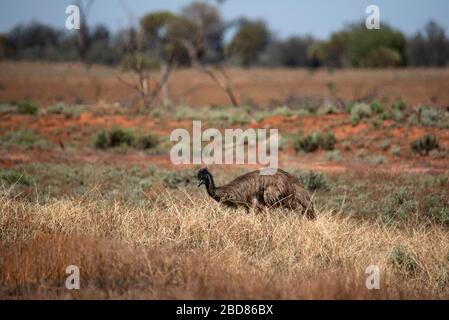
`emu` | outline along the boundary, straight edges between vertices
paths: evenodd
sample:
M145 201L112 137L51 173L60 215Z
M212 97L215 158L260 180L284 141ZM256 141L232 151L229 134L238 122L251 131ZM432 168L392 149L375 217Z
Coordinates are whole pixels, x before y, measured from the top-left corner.
M229 207L233 208L244 207L248 213L250 210L265 211L270 208L277 207L286 208L305 215L309 219L315 219L315 211L309 193L300 185L295 177L283 170L279 169L267 169L277 171L271 175L261 174L261 170L250 172L239 177L224 186L216 187L212 175L206 167L198 171L199 187L204 184L210 197L216 201Z

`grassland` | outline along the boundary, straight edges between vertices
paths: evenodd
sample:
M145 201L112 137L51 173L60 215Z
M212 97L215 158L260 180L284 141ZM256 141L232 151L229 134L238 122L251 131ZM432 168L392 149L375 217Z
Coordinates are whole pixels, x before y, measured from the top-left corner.
M211 201L205 193L192 186L192 175L155 169L141 170L134 168L41 166L32 165L18 168L17 183L5 183L0 199L1 283L0 298L143 298L294 299L329 299L449 298L449 247L447 197L449 178L423 174L374 176L361 173L354 175L326 175L304 184L314 190L318 211L318 220L311 221L287 212L276 211L269 215L254 215L226 209ZM81 270L81 291L65 290L65 267L76 264ZM367 290L365 269L370 265L378 265L381 271L381 290ZM219 184L239 172L230 172L217 177ZM297 171L298 177L309 174ZM424 196L423 191L430 192L432 196Z
M147 299L165 298L270 299L449 299L449 120L446 69L317 72L278 70L230 70L243 103L237 108L227 106L222 94L200 76L193 77L190 70L181 70L171 85L179 103L169 108L134 109L132 93L116 85L117 70L95 67L89 75L69 65L1 64L0 69L0 266L0 298L84 299L88 298ZM202 120L205 127L228 128L279 128L281 135L280 166L297 176L299 180L313 195L318 213L315 222L281 210L257 215L223 208L208 198L204 190L196 187L196 166L173 167L169 159L169 133L176 128L191 129L192 120ZM219 186L255 166L210 166ZM65 287L67 265L78 265L81 273L81 290L69 291ZM367 290L365 268L376 264L380 269L380 290ZM387 82L372 101L354 101L383 84ZM342 106L334 97L347 101ZM181 88L184 82L193 88Z

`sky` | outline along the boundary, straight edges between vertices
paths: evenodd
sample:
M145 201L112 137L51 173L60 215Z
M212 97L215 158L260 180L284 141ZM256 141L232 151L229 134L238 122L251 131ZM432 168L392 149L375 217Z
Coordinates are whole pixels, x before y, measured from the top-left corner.
M380 8L380 23L388 23L406 34L411 35L423 28L426 22L432 19L438 22L449 34L449 1L444 0L307 0L228 0L219 7L225 19L230 20L242 16L264 19L277 36L283 38L296 34L302 35L309 34L319 38L326 38L333 32L352 22L359 21L366 18L365 8L372 3ZM101 23L106 25L114 31L137 22L139 17L149 12L163 9L178 12L192 0L95 0L87 22L92 25ZM30 22L34 20L62 28L65 26L66 15L65 10L66 6L75 2L68 0L0 0L0 32L7 32L16 24ZM215 2L208 0L211 4Z

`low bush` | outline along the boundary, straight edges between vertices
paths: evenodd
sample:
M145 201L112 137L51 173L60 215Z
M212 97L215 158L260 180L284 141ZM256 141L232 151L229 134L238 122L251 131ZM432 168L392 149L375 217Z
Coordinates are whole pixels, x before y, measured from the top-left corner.
M384 112L384 107L381 103L377 102L374 102L370 104L370 108L373 113L380 114Z
M402 245L398 245L393 248L390 253L389 258L389 263L393 265L393 267L407 274L416 272L418 268L418 264L415 256L411 251Z
M150 134L141 135L136 138L134 143L134 147L140 150L143 150L152 149L158 146L159 142L159 138L155 135L150 133Z
M333 133L329 132L327 132L322 135L321 143L321 147L325 150L329 151L334 150L335 145L337 141Z
M329 151L334 149L336 143L336 139L333 133L330 132L322 134L318 132L314 132L306 136L295 139L294 144L296 151L313 152L321 148Z
M22 114L26 114L35 115L38 113L39 107L34 103L30 101L24 100L25 101L20 101L15 104L17 108L18 113Z
M321 172L317 172L311 171L306 173L299 171L294 174L298 179L301 184L307 189L311 191L322 190L327 191L331 190L328 183L324 176Z
M15 170L1 170L0 173L0 181L4 182L11 185L14 184L30 185L30 181L31 181L30 177L26 175Z
M33 147L44 148L47 146L47 141L41 137L33 131L29 130L20 129L18 130L10 132L0 138L0 144L7 146Z
M365 103L354 103L350 108L350 116L351 122L354 126L355 125L362 119L371 117L371 116L373 112L370 105L369 105Z
M294 143L294 146L297 151L313 152L319 149L321 142L321 135L318 133L313 133L304 137L297 138Z
M342 158L341 157L339 150L331 150L333 151L328 151L326 154L326 160L329 161L338 161Z
M411 147L413 151L413 152L426 155L430 153L429 152L433 150L438 149L439 145L438 139L433 135L429 134L419 138L415 140L411 143Z
M67 118L75 118L79 117L81 113L85 110L84 106L80 105L68 106L70 105L63 104L62 103L58 104L52 105L48 107L47 112L51 114L57 114L62 115Z
M393 103L392 108L395 110L403 111L406 107L406 103L405 102L401 100L397 100L397 101Z
M95 148L100 149L104 149L117 147L122 146L130 146L134 143L135 139L134 132L120 128L113 128L108 131L102 131L95 136L93 144L94 144Z
M93 144L96 149L119 148L123 148L132 147L141 150L146 150L154 148L159 144L159 140L157 136L150 133L148 134L136 135L132 130L115 127L107 131L103 130L96 135L93 140Z
M187 171L162 171L158 172L156 176L162 183L162 185L168 188L175 189L181 187L191 186L197 183L197 173L193 170L189 170Z

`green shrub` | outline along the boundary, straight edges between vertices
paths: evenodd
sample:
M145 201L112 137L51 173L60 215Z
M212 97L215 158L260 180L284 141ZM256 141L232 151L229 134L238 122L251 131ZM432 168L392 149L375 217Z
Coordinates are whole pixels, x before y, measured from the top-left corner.
M433 126L435 122L437 122L439 120L440 116L439 111L434 108L429 108L423 107L425 108L420 108L419 113L420 111L420 122L425 126Z
M370 104L370 108L373 113L380 114L384 112L384 108L382 104L378 102L374 102Z
M392 113L387 111L383 112L380 116L381 120L383 120L383 121L392 119Z
M232 125L242 124L243 125L249 123L250 119L248 115L244 113L240 113L233 113L229 118L229 123Z
M10 146L14 145L24 147L32 147L45 148L47 145L47 141L39 136L34 131L21 129L7 133L5 136L0 137L0 142L6 146Z
M437 220L438 221L443 224L449 224L449 207L431 207L429 210L430 216Z
M400 147L396 145L397 146L393 146L390 151L390 154L395 157L398 157L400 154L401 149Z
M159 143L159 139L156 135L149 133L150 134L136 135L132 130L115 127L107 131L104 130L100 132L94 137L93 144L95 148L99 149L116 148L125 152L128 147L132 147L141 150L145 150L155 148Z
M30 181L31 179L26 175L15 170L0 170L0 181L2 181L8 184L15 184L30 185Z
M365 67L371 68L375 68L396 67L402 65L402 59L400 51L383 46L373 48L368 52L366 57L360 61L360 66Z
M307 189L311 191L322 190L329 191L330 189L329 185L323 174L320 172L318 172L311 171L307 173L299 172L295 173L295 175L298 179L301 184Z
M329 150L327 151L334 150L334 148L336 143L336 139L333 133L329 132L322 134L321 145L321 147L325 150Z
M284 106L280 106L282 107L277 107L277 108L273 110L272 115L284 116L289 117L287 116L291 116L295 113L292 112L294 111L289 108L290 107Z
M350 117L350 121L353 126L355 126L359 123L361 119L360 118L357 114L351 114Z
M351 115L356 115L359 119L368 118L372 115L372 111L371 106L365 103L356 103L353 105L352 106L350 111Z
M374 155L376 156L372 156L368 157L367 161L371 164L374 165L380 165L386 163L386 158L384 156L380 155Z
M15 104L17 108L18 113L22 114L26 114L35 115L38 113L38 109L39 109L38 105L34 104L33 102L24 100L25 101L20 101Z
M352 104L349 110L350 114L350 120L352 124L353 125L357 125L362 119L371 117L373 110L372 112L371 106L365 103L356 103Z
M295 139L294 146L297 151L313 152L319 149L321 142L322 139L321 134L317 133L312 133L312 134L302 137Z
M429 127L433 127L445 129L449 128L449 111L443 108L427 107L419 107L419 121L421 125Z
M382 120L379 118L375 118L371 120L370 123L371 128L376 129L377 129L381 128L382 124Z
M93 140L93 144L96 149L105 149L109 147L109 139L108 135L106 131L102 131L96 135Z
M100 149L112 148L122 146L132 146L135 141L135 137L133 132L129 130L115 127L107 131L102 131L95 136L93 143L95 148Z
M125 145L130 146L134 144L135 138L134 134L131 130L119 128L112 128L109 132L109 141L110 147L114 147L122 145Z
M150 133L151 134L147 134L143 135L137 137L135 141L134 146L136 149L145 150L154 148L159 144L159 140L158 136L155 135Z
M336 107L333 105L328 103L324 105L317 110L317 115L323 115L332 114L336 114L338 111Z
M391 118L396 122L401 122L403 121L405 117L403 112L401 110L397 109L398 110L393 110L391 114Z
M406 103L405 102L401 100L397 100L397 101L393 103L392 108L395 110L403 111L406 107Z
M437 150L431 150L429 154L432 159L444 159L449 158L449 152L446 150L439 150L435 149Z
M180 187L186 187L184 186L194 185L197 181L197 175L195 171L191 170L187 171L162 171L158 173L158 177L161 181L164 186L173 189Z
M402 271L408 274L416 272L418 268L418 264L415 257L413 253L411 252L405 247L401 245L397 245L390 252L388 261L393 267Z
M145 178L140 180L139 184L142 189L146 189L151 188L151 187L153 184L153 179L149 178Z
M384 151L388 150L389 147L391 143L391 139L386 139L382 140L379 144L379 148L380 148Z
M329 161L339 161L341 158L339 150L334 150L332 151L328 151L326 154L326 159Z
M409 116L407 120L408 125L413 126L415 126L419 124L419 122L418 118L416 114L413 114L409 115Z
M336 139L333 133L330 132L322 134L318 132L314 132L306 136L297 138L296 138L294 142L294 146L296 151L313 152L321 148L329 151L334 149L336 143Z
M17 111L17 107L11 104L5 103L1 102L3 103L0 103L0 114L5 113L16 113Z
M58 104L52 105L47 108L47 112L51 114L57 114L62 115L67 118L76 118L80 116L82 112L84 112L85 108L81 105L69 106L65 104L62 103Z
M439 145L438 139L435 136L431 135L426 135L422 137L415 140L411 143L411 145L413 152L426 155L431 151L435 149L438 149Z

